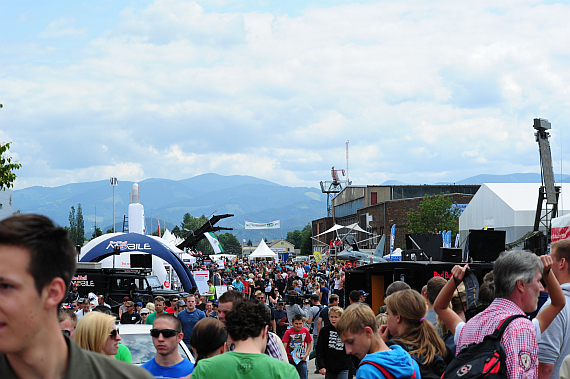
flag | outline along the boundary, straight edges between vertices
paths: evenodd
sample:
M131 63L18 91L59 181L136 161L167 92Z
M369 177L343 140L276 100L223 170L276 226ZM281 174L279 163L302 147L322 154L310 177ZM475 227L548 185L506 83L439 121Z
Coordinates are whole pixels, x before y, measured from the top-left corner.
M390 253L391 255L394 249L395 235L395 229L396 225L394 223L391 228L390 243Z
M158 219L158 237L161 237L161 233L160 222Z
M212 246L215 254L220 254L224 252L223 248L219 242L216 236L213 232L206 232L204 234Z

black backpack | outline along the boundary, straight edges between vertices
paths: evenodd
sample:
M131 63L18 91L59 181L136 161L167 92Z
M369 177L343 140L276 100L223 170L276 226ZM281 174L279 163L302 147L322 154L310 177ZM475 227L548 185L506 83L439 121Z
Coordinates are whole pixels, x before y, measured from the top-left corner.
M511 321L519 317L527 317L524 315L514 315L505 319L491 335L486 335L481 343L473 343L462 348L458 355L450 362L441 379L468 379L485 378L492 379L507 378L506 361L506 354L501 343L501 339L504 332Z

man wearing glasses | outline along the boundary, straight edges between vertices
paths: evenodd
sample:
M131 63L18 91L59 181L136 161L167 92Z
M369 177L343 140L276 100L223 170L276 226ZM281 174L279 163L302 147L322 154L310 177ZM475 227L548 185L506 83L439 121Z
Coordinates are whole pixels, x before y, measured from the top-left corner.
M134 308L135 310L134 302L130 301L128 301L126 307L128 312L124 312L121 317L120 322L122 324L136 324L139 320L140 322L141 317L139 313L135 312Z
M192 373L195 365L180 355L178 351L178 346L184 335L182 331L182 324L177 318L169 314L160 314L155 319L153 323L153 328L150 332L154 346L157 352L156 356L141 366L150 372L155 378L180 378L185 377Z
M186 309L186 304L184 300L182 298L175 303L175 312L172 314L177 317L179 313Z
M152 379L151 375L145 370L105 356L101 354L81 349L61 331L58 314L62 302L67 294L68 285L76 268L77 253L65 230L56 226L45 216L27 214L9 217L0 222L0 378L75 378L90 379L123 378ZM19 299L25 299L34 305L34 312L22 312L17 304Z

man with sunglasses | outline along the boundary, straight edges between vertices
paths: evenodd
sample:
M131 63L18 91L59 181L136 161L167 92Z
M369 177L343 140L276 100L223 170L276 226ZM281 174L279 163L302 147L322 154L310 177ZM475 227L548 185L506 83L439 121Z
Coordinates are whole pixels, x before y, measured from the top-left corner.
M152 379L151 375L143 369L109 358L102 354L80 349L75 342L61 332L58 314L62 302L67 294L67 288L76 269L77 253L65 230L56 226L45 216L27 214L9 217L0 222L0 378L44 378L48 379L61 378L103 379L110 378L129 378ZM22 298L34 304L34 312L22 312L18 305Z
M139 322L141 318L140 314L135 311L134 308L135 310L134 302L130 301L127 301L127 306L126 304L127 311L122 314L120 321L121 324L135 324Z
M141 366L150 372L155 378L178 378L185 377L192 373L194 366L190 361L182 357L178 351L178 345L185 335L182 331L182 325L179 319L169 314L161 314L156 317L153 323L153 328L150 332L154 346L157 352L156 357L148 361Z

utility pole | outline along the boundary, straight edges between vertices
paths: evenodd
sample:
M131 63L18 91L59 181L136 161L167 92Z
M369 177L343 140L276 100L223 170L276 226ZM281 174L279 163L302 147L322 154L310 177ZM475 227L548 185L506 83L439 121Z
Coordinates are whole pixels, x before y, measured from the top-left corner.
M110 180L110 184L113 188L113 231L115 234L115 188L118 184L118 181L116 177L111 177Z

